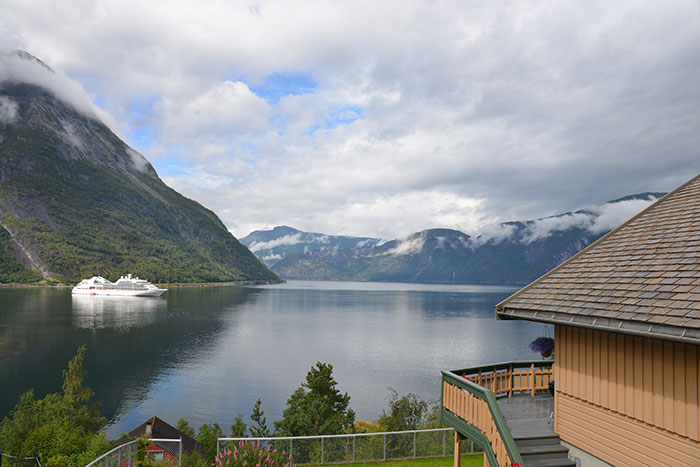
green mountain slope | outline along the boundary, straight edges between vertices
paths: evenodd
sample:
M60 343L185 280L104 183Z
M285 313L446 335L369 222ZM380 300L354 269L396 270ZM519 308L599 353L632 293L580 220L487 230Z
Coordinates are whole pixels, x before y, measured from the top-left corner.
M97 119L81 112L43 88L25 83L5 81L0 84L0 100L14 111L0 119L0 282L28 282L41 278L73 281L97 274L113 279L128 272L158 282L277 281L279 277L269 270L244 246L235 239L213 212L177 193L162 182L151 165L139 154L132 150Z

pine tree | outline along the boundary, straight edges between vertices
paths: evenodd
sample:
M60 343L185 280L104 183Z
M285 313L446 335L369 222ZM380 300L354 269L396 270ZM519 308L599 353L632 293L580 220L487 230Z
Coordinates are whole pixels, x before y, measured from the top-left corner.
M350 397L347 393L343 394L336 388L337 383L332 376L333 365L317 362L316 367L312 367L306 376L306 380L290 397L287 402L287 407L283 414L283 419L275 423L275 427L281 436L293 436L316 435L338 434L353 428L355 417L354 411L349 407Z

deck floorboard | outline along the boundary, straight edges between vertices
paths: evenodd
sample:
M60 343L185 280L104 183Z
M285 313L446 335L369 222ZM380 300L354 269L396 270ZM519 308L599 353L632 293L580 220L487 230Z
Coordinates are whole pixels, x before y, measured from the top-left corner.
M554 403L552 395L546 394L538 394L533 398L528 395L514 396L509 399L505 397L497 399L498 404L514 439L532 436L555 436L553 429L553 418L550 418L553 412Z

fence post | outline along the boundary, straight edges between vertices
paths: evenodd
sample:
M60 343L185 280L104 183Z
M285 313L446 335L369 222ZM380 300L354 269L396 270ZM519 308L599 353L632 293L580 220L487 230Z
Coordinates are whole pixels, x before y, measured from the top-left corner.
M180 436L179 451L179 461L178 466L181 467L182 467L182 463L183 445L183 441L182 436ZM218 457L219 448L218 450L219 442L218 437L217 439L217 455Z
M444 457L446 454L446 430L443 430L443 447L442 452Z
M133 445L129 444L128 453L127 467L131 467L132 457L132 446Z
M386 434L384 434L383 437L383 460L386 460Z
M355 463L356 455L356 436L353 436L352 439L352 462Z
M325 438L321 437L321 464L325 463L324 462L324 439Z
M290 437L289 444L289 450L290 462L293 466L293 455L292 448L293 446L292 441L293 441Z
M216 456L218 457L220 453L220 441L217 437L217 439Z
M417 432L415 431L413 431L413 457L415 460L416 456L416 450Z

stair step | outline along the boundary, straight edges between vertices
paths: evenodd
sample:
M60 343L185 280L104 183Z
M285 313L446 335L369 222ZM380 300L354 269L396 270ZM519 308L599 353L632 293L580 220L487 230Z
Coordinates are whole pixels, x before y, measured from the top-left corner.
M549 459L529 461L524 461L523 463L525 467L576 467L576 462L565 457L566 458Z
M520 447L519 451L526 465L530 465L531 462L536 460L553 459L567 459L568 453L568 449L560 444L553 445L530 446L524 447Z
M521 437L514 439L515 443L518 448L523 447L533 446L552 445L556 445L560 444L560 440L559 436L555 435L543 435L539 436L535 436Z

